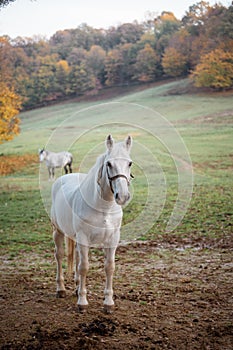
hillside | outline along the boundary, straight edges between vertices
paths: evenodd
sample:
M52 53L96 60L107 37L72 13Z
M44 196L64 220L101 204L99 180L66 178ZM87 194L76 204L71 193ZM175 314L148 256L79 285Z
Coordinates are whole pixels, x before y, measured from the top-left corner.
M232 98L232 92L220 93L204 93L190 92L188 80L180 80L180 81L156 83L155 85L148 88L143 87L125 88L113 89L107 90L105 94L101 94L97 99L92 98L67 101L65 103L37 109L19 114L21 121L21 134L11 142L0 145L0 152L5 154L9 153L14 154L32 153L36 152L39 147L44 147L55 128L66 120L77 114L75 118L80 126L91 128L96 124L105 123L110 119L116 122L120 120L115 106L108 111L102 111L100 115L101 108L97 107L102 104L117 102L122 104L120 111L124 116L123 120L130 123L134 122L134 117L127 113L126 103L137 104L147 108L151 108L156 112L164 116L164 118L173 123L179 128L194 118L204 118L212 115L214 123L216 118L223 120L226 113L229 114L233 107ZM88 108L92 108L92 118L86 118L88 114ZM139 112L138 119L142 118L142 113ZM223 119L220 118L223 114Z
M198 349L231 350L233 338L232 311L232 226L233 114L232 93L218 94L197 93L190 90L186 80L180 80L149 87L141 91L123 91L117 96L106 96L101 100L66 101L66 103L38 109L20 114L22 125L21 134L15 139L0 146L1 193L0 200L0 224L1 242L0 249L1 293L0 348L5 349L94 349L160 349ZM89 307L85 313L77 313L74 280L65 272L67 297L63 299L56 298L56 268L51 224L49 216L52 181L48 181L48 172L45 163L39 164L38 149L44 146L51 150L71 150L74 156L74 171L88 171L95 161L96 157L104 151L104 141L110 132L116 140L122 140L129 133L133 136L132 171L134 178L130 185L131 200L124 210L120 245L117 250L114 280L114 299L116 306L113 314L103 314L104 264L104 255L101 249L94 247L90 248L90 267L87 280ZM62 175L62 170L56 169L56 176Z

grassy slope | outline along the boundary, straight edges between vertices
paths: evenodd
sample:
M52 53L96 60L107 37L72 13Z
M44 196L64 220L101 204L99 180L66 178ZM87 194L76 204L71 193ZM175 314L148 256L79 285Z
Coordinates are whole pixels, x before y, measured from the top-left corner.
M165 228L165 223L168 219L172 210L177 193L177 181L174 164L164 154L166 149L145 131L139 130L131 124L138 118L144 118L141 108L131 107L128 103L138 104L151 108L161 114L175 125L183 139L190 153L194 165L195 181L193 197L188 211L184 219L174 232L184 235L196 234L201 235L214 235L218 236L231 233L232 207L231 203L232 183L232 171L233 109L232 96L228 94L181 94L187 87L187 80L166 84L112 99L125 104L123 110L121 105L109 105L92 110L86 110L86 108L110 101L84 102L72 102L27 112L21 114L22 126L21 134L12 141L0 146L0 154L14 154L37 153L39 147L45 145L56 127L64 120L70 118L64 130L64 137L74 137L73 133L90 129L93 125L106 123L107 118L117 120L122 117L132 126L111 126L110 131L117 138L121 138L129 132L133 134L135 141L146 145L156 158L166 175L167 185L167 199L162 213L154 226L148 233L146 237L154 238L156 234L163 232ZM3 191L1 198L1 233L4 255L6 246L14 256L15 251L23 251L30 248L34 242L39 243L41 249L45 248L51 242L49 221L40 199L38 175L38 167L34 165L31 169L25 168L13 174L1 178L1 187ZM109 131L109 126L103 126L82 136L78 142L71 144L71 149L75 153L76 169L88 150L103 140ZM146 184L142 169L136 164L134 170L137 177L135 184L135 200L125 209L125 222L130 221L141 211L145 204ZM154 127L154 118L146 120L146 130ZM147 164L142 151L143 165L150 170L151 160L149 156ZM102 146L98 146L93 150L94 157L102 150ZM87 159L88 167L93 161L93 157L88 155ZM140 151L140 147L136 147L136 157Z

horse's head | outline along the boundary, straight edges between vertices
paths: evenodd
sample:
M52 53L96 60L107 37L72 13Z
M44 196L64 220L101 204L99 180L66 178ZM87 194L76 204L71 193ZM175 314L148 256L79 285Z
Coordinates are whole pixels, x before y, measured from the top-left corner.
M129 186L132 175L131 176L130 170L132 163L130 156L130 152L132 144L132 140L131 135L127 137L124 142L118 143L115 144L113 139L111 135L109 135L106 140L106 146L108 151L106 156L103 169L111 190L114 196L116 203L120 205L124 205L130 198Z
M39 148L39 161L42 162L43 162L46 156L46 152L44 148L41 150Z

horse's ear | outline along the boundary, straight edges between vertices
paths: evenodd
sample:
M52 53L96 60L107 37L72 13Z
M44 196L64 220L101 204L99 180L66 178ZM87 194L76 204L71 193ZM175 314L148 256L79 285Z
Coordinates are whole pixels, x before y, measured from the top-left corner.
M126 148L129 152L132 146L132 137L129 135L125 140L125 141Z
M108 135L107 139L106 140L106 147L107 147L109 151L113 148L114 140L112 137L112 135Z

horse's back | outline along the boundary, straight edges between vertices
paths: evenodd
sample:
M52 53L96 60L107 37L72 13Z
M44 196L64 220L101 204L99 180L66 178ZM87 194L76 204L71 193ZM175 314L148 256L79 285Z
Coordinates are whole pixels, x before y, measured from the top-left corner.
M54 167L56 168L65 166L67 164L71 164L73 160L73 157L71 153L66 151L63 151L58 153L52 152L47 152L48 154L46 160L48 168L49 167Z
M78 187L79 187L83 180L85 179L86 175L87 174L81 173L70 173L57 178L52 187L52 198L53 202L55 199L55 197L58 192L58 191L62 189L66 191L70 189L71 190L67 192L70 192L72 189L73 191Z
M75 192L79 187L82 182L85 178L87 174L79 173L73 173L65 175L58 178L54 183L52 187L52 198L51 217L52 223L60 230L65 233L65 228L72 220L72 202L73 196Z

